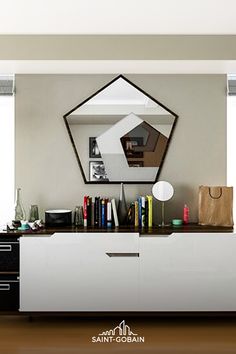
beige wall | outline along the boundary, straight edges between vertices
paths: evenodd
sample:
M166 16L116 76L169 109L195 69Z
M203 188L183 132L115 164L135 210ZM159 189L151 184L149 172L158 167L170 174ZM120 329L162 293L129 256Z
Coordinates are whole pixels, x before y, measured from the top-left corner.
M43 217L43 210L51 208L72 208L76 205L80 205L84 194L119 197L119 185L84 185L82 178L64 123L62 116L80 102L112 79L116 75L16 75L16 185L22 188L23 201L26 209L32 204L38 203ZM167 213L169 217L181 217L183 204L188 203L190 208L191 218L194 222L197 218L197 192L199 184L214 185L226 183L226 77L222 75L127 75L128 78L179 115L177 126L159 180L166 180L172 183L175 189L174 199L167 204ZM151 192L151 185L125 185L127 200L134 200L139 194L146 194Z
M159 60L235 60L236 56L236 35L0 35L0 60L7 60L90 60Z

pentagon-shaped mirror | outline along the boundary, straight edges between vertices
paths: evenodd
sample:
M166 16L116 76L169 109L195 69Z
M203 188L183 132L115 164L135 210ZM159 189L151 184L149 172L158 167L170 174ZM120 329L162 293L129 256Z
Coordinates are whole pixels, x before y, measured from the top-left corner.
M154 183L158 178L162 167L178 116L169 109L124 77L120 75L90 97L81 103L64 116L65 122L85 183Z

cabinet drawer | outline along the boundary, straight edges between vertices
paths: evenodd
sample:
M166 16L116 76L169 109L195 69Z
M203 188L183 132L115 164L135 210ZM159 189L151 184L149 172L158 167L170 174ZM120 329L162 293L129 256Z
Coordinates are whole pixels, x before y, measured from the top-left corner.
M36 248L36 242L43 246L44 243L48 251L50 246L57 255L60 248L64 251L64 255L72 249L76 250L76 248L83 249L83 252L89 257L94 257L95 252L99 256L103 257L106 253L118 253L122 254L137 253L139 252L139 233L119 233L105 232L107 233L100 232L95 233L54 233L51 238L45 239L45 243L39 238L26 238L22 237L20 242L23 247L24 243L30 249L31 245ZM51 253L51 249L49 252Z
M1 274L0 279L0 311L14 311L19 309L19 281L16 277L6 276L8 275L2 276Z
M18 272L19 270L19 242L17 241L3 242L1 239L0 244L0 272L8 271L14 271Z

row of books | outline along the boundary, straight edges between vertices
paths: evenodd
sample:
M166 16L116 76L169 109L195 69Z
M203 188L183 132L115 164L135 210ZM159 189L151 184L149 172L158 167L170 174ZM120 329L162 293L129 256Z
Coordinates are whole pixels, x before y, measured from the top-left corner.
M99 227L104 228L113 226L118 227L119 225L119 218L117 212L116 202L115 199L97 197L93 198L89 196L84 196L83 207L84 226L91 226L99 228ZM153 198L150 194L145 197L140 195L137 200L130 204L127 215L127 225L141 228L142 227L152 227L153 221Z
M152 227L153 221L153 197L150 195L145 196L147 197L142 196L138 197L137 201L134 201L130 206L128 212L128 218L127 223L132 226L141 228L142 227Z
M116 226L114 227L119 227L119 222L117 214L116 202L114 198L113 199L97 197L93 198L89 196L84 196L83 208L84 218L84 226L103 227L101 228Z

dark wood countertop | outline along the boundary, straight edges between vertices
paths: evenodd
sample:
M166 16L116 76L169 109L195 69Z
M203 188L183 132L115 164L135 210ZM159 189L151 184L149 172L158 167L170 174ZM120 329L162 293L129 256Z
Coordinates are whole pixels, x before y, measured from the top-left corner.
M114 233L125 232L136 232L140 233L140 236L167 236L173 233L221 233L233 233L234 229L230 227L208 226L202 226L195 223L191 223L191 224L180 226L158 227L158 226L151 228L137 228L125 226L122 226L118 228L102 228L86 227L88 228L80 227L75 227L73 226L69 227L47 228L42 229L38 231L26 230L28 231L0 231L0 238L9 237L17 238L23 236L27 235L32 236L42 236L51 235L55 233L67 232L68 233L76 232L80 233L87 232L93 233L91 232L110 232Z

